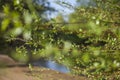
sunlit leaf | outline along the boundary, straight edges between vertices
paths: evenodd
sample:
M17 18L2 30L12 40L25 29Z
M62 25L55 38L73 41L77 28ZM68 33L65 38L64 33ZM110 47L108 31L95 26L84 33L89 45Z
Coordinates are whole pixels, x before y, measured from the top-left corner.
M12 32L12 34L16 35L16 36L21 34L23 32L23 28L19 27L15 28Z
M5 19L2 21L2 25L1 28L2 26L1 30L4 31L9 27L10 20L9 19Z
M31 31L25 31L23 35L24 39L28 40L31 39Z
M20 1L21 0L14 0L14 5L19 5Z

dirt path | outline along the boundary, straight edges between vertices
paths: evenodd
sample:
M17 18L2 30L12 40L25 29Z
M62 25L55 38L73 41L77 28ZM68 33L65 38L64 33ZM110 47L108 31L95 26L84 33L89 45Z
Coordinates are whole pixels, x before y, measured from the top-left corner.
M31 70L27 67L12 67L10 68L0 68L0 80L87 80L83 77L77 76L70 75L72 74L67 74L59 72L45 68L40 68L36 67L32 68L34 70Z
M33 80L31 76L29 76L25 75L25 74L22 70L21 68L15 67L13 68L0 68L0 80Z
M27 67L18 67L12 66L14 67L0 67L0 80L89 80L84 77L80 76L74 76L70 74L67 74L52 70L46 68L38 67L33 67L31 70ZM12 59L9 57L5 55L0 55L0 65L8 65L6 66L11 65L16 65L16 62Z

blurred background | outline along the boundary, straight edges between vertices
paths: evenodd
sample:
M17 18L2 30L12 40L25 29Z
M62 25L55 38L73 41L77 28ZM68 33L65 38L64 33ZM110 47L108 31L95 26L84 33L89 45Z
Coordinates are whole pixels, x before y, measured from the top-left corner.
M34 65L40 65L40 60L44 60L43 62L48 62L48 64L55 62L55 64L61 65L72 74L81 75L87 76L92 78L92 76L97 77L95 78L109 79L113 73L116 74L114 79L119 79L120 77L117 73L120 69L120 58L119 60L120 52L120 1L118 0L0 0L0 54L8 55L9 56L16 61L21 62L27 64L35 62Z

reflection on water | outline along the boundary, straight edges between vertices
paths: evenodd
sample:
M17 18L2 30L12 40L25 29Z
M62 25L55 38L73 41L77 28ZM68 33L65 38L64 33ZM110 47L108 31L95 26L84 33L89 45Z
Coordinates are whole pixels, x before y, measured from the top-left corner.
M33 65L38 66L40 66L52 69L52 70L56 70L61 72L66 73L70 72L68 68L63 65L59 64L54 61L48 60L49 61L45 60L41 60L34 62Z

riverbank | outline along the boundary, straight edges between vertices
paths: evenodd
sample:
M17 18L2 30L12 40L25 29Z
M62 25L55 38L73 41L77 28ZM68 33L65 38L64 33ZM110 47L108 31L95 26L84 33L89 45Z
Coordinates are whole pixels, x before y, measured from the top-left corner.
M8 56L6 55L0 55L0 64L2 67L1 66L0 69L0 80L87 80L86 78L82 76L78 76L67 73L63 73L58 71L52 70L48 68L33 66L35 67L28 66L30 67L26 66L19 66L18 63L17 63L12 59ZM4 66L2 65L6 66L7 67L3 67ZM13 66L14 65L16 66Z
M63 73L49 69L40 67L33 67L32 70L27 67L8 67L10 68L7 67L5 68L0 68L0 80L87 80L85 77L73 75L69 74Z

